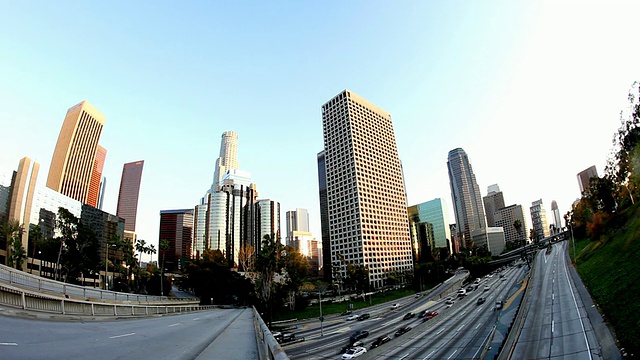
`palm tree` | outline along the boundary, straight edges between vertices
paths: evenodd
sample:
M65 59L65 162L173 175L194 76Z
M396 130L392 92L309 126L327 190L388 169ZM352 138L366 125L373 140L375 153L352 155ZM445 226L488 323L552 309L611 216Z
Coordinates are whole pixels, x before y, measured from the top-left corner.
M135 245L136 250L139 254L139 260L138 264L140 265L141 263L141 259L142 253L147 253L146 241L142 239L141 239L137 241Z
M148 248L148 252L151 256L150 264L151 262L152 264L152 260L153 254L156 254L156 250L154 245L152 243Z
M159 248L162 253L161 272L161 296L164 296L163 288L164 280L164 263L166 251L169 249L169 240L167 239L161 239L159 243Z
M515 229L518 234L522 235L522 224L520 220L518 219L516 220L515 220L513 225Z

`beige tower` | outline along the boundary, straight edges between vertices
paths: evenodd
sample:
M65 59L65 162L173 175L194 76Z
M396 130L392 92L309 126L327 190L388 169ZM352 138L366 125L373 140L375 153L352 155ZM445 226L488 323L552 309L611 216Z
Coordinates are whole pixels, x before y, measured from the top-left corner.
M374 287L381 287L389 275L412 271L413 265L404 182L390 114L349 90L345 90L322 106L324 140L326 163L327 201L331 255L331 264L334 270L333 281L346 277L346 268L348 264L363 265L369 268L369 282Z
M96 156L99 148L98 143L106 117L87 101L83 101L68 110L58 138L48 175L47 186L52 189L83 203L88 203L94 169L102 166L96 166ZM102 164L105 159L98 159ZM101 148L105 155L106 150ZM93 179L99 180L99 176Z

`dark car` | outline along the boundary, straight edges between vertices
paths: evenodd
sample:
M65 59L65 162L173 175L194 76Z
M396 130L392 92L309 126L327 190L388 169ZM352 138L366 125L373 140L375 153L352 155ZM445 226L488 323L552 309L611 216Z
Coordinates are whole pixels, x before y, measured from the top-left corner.
M359 316L357 320L360 321L362 321L370 318L370 314L368 313L364 313Z
M413 328L410 326L405 326L400 328L394 333L395 337L401 336L402 335L411 330Z
M354 332L350 337L351 342L354 343L357 341L366 337L369 335L369 332L365 330L358 330Z
M403 318L403 320L407 320L412 318L416 315L414 313L410 312L406 314L405 314Z
M477 305L481 305L481 304L485 303L486 299L487 298L481 297L479 299L478 297L477 304Z
M390 341L391 339L390 337L385 335L386 336L381 336L377 338L373 341L371 345L371 349L373 349L385 343Z
M341 313L342 316L347 315L351 315L352 313L352 311L348 310L345 311Z

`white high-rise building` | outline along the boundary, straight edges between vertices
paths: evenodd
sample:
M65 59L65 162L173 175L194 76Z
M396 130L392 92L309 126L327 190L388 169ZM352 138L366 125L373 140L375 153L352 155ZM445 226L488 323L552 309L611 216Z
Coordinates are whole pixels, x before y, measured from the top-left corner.
M286 212L286 245L291 245L293 238L293 232L310 232L309 227L309 218L307 210L302 208L298 208L295 210Z
M557 203L554 199L551 203L551 210L553 215L554 225L557 230L559 230L563 228L562 222L562 218L559 211Z
M322 106L329 229L329 239L333 282L345 277L347 264L362 265L369 269L369 282L374 288L381 287L390 274L413 271L413 263L404 182L390 114L349 90L344 90Z
M233 131L227 131L222 134L222 136L219 156L216 160L212 187L212 191L217 191L219 188L223 177L227 170L234 169L238 169L239 167L237 156L238 144L238 135Z
M533 230L535 234L536 239L540 240L549 236L550 235L549 230L546 211L543 204L542 199L532 202L530 209Z

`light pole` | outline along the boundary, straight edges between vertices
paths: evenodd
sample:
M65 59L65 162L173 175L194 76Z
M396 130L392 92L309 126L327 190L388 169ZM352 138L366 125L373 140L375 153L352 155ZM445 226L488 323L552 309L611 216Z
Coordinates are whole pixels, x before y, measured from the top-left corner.
M108 255L109 245L107 240L105 240L105 266L104 285L104 289L107 290L107 282L108 264Z
M39 277L41 277L41 267L42 261L41 256L41 252L39 249L38 253L39 257Z
M321 336L323 336L323 321L324 319L322 313L321 293L321 292L322 291L318 291L319 298L319 302L320 316L319 318L321 327Z

